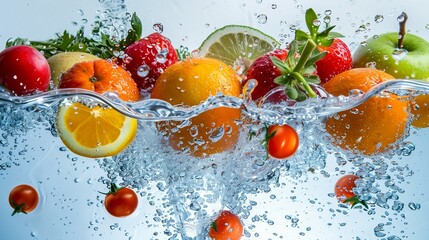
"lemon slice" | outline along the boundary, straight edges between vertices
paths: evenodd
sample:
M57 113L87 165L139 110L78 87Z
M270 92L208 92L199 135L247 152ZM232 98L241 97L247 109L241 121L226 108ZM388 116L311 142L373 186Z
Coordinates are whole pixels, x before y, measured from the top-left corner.
M62 141L67 146L69 150L79 155L87 157L96 158L112 156L117 154L127 147L133 140L137 132L137 119L127 117L113 109L96 106L91 108L80 103L73 103L70 105L60 106L57 113L56 125Z
M216 30L205 39L198 50L200 56L203 57L214 58L220 60L236 69L241 66L245 68L241 71L245 71L251 64L255 60L261 56L279 47L280 43L272 37L258 30L248 26L238 25L228 25Z

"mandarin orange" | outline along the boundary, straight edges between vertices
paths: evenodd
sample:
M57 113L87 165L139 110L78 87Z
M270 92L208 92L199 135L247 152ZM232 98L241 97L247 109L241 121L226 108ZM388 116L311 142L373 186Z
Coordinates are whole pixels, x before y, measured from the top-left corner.
M372 155L386 151L391 148L393 144L403 137L406 130L408 118L407 102L403 100L399 100L396 96L387 92L385 96L373 96L365 102L354 109L347 111L340 112L334 116L329 117L325 124L326 130L333 138L333 143L344 149L362 153L366 155ZM394 77L382 71L369 68L356 68L344 72L336 76L326 83L324 87L329 93L336 96L342 95L347 96L351 90L357 89L366 92L377 84L394 79Z
M117 93L119 98L126 101L136 101L140 99L140 93L137 85L132 78L130 73L113 63L106 60L101 59L99 60L88 61L77 63L63 74L62 74L59 85L59 88L80 88L94 91L98 93L111 92Z
M193 58L177 62L165 70L157 80L152 92L151 98L164 100L174 105L179 105L188 107L197 105L205 101L208 97L213 96L220 92L227 96L232 96L239 97L241 93L241 84L235 72L227 65L219 60L208 58ZM169 136L169 142L174 149L182 151L188 151L192 155L200 157L222 152L230 149L236 144L239 134L239 130L235 121L240 118L240 109L220 107L202 113L190 119L190 124L179 128L181 122L175 121L162 122L158 124L160 130L166 132Z

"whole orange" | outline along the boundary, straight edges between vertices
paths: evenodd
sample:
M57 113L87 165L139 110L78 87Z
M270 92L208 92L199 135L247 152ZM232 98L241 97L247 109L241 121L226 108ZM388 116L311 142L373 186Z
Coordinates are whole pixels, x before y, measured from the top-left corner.
M235 72L227 65L219 60L208 58L190 58L175 63L165 70L156 81L152 93L151 98L164 100L174 105L189 107L197 105L205 101L208 97L213 96L220 92L227 96L232 96L239 97L241 93L241 84ZM222 152L230 149L236 144L239 134L239 130L235 120L240 119L240 110L235 108L219 107L204 112L190 119L190 123L182 127L178 127L182 122L174 121L170 121L162 122L158 124L160 130L167 132L171 146L177 150L184 151L188 151L193 155L199 157Z
M137 85L132 78L129 72L113 63L106 60L101 59L99 60L88 61L77 63L67 71L62 74L59 85L59 88L81 88L94 91L98 93L110 92L116 92L121 99L127 101L136 101L140 99L140 93Z
M404 136L408 119L407 102L399 99L394 94L386 93L386 96L374 96L369 99L354 109L337 113L336 115L328 118L325 124L327 132L333 137L333 143L345 149L362 153L366 155L371 155L383 152L389 149L393 144ZM356 68L344 72L336 76L326 83L324 87L328 92L335 96L343 95L347 96L351 90L357 89L366 92L376 85L386 81L394 79L394 77L382 71L369 68Z

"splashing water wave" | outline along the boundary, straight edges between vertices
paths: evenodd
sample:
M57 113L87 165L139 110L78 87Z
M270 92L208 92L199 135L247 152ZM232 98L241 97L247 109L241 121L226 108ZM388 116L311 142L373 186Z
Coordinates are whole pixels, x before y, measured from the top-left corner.
M382 94L388 92L394 93L399 97L411 96L420 93L429 92L429 83L421 80L407 80L399 79L397 80L387 81L375 86L366 93L361 93L357 91L348 96L332 97L313 99L297 103L292 106L281 104L274 104L267 108L258 107L255 102L242 98L226 96L220 94L210 97L204 102L198 105L191 107L174 106L164 101L156 99L147 99L132 103L126 102L119 99L115 93L110 93L99 94L92 91L81 89L57 89L42 93L35 94L30 96L12 96L6 92L0 92L0 102L7 103L11 103L25 108L30 106L42 108L48 108L67 98L88 98L104 104L113 108L125 115L134 118L145 121L186 120L208 110L219 107L241 108L243 114L254 120L269 124L283 124L292 119L311 119L330 115L357 107L373 96ZM250 92L254 88L250 87L246 91L245 96L250 96Z

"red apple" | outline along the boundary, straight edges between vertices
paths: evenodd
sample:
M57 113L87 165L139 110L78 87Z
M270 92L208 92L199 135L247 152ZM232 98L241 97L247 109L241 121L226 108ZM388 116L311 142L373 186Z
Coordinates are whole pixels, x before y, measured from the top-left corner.
M0 85L4 85L6 89L10 90L12 94L20 96L33 94L37 91L45 91L48 89L50 80L50 70L48 62L41 52L32 47L24 45L20 45L7 48L0 53Z

